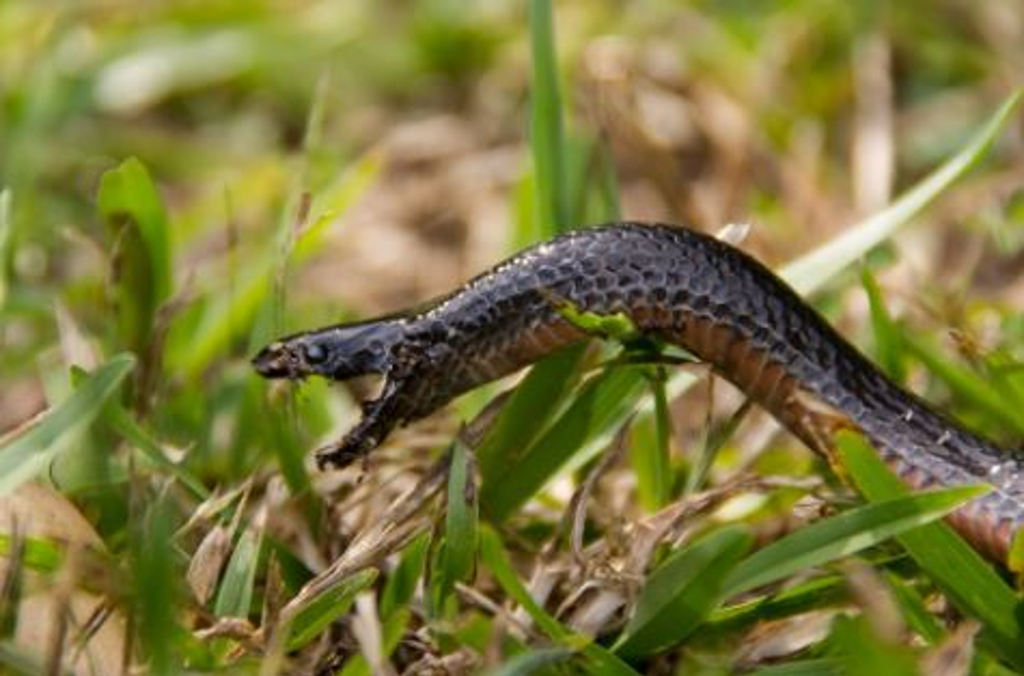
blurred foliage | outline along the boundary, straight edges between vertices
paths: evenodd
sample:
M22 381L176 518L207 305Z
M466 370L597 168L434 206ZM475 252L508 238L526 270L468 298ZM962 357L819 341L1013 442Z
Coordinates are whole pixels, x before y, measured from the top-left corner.
M992 570L983 575L990 605L979 606L933 556L936 541L956 552L958 571L984 565L942 525L905 530L945 512L962 495L901 498L869 467L856 482L874 504L859 507L792 439L772 434L760 414L737 415L738 397L644 365L602 370L615 346L564 352L531 372L481 440L453 442L458 420L472 420L500 391L489 385L394 439L364 467L324 477L307 461L311 450L351 425L367 389L310 382L293 389L258 380L246 363L255 349L280 334L408 306L448 289L513 249L568 227L623 217L684 222L712 231L735 219L756 224L744 246L773 265L838 240L960 150L976 129L986 141L958 158L981 164L955 188L940 184L941 207L925 211L914 232L892 235L924 203L887 216L885 233L848 246L848 258L871 252L857 277L843 256L819 258L816 276L795 280L853 341L873 352L890 373L994 438L1019 443L1024 392L1024 191L1024 134L1018 113L983 126L1024 73L1024 6L1017 0L712 2L540 0L40 2L0 1L0 458L3 514L23 515L2 536L0 669L52 674L62 659L81 673L108 673L124 660L143 673L364 673L421 669L533 671L864 672L889 663L911 673L945 649L987 674L1020 669L1013 593ZM796 571L786 568L756 593L736 582L735 574L800 541L800 532L830 534ZM24 627L50 625L22 602L49 589L68 607L63 643L26 639ZM885 582L866 594L852 571L860 563ZM47 488L45 501L11 490L31 477ZM797 514L842 512L804 531ZM899 632L880 636L876 624L895 615ZM876 519L852 532L841 528L866 514Z

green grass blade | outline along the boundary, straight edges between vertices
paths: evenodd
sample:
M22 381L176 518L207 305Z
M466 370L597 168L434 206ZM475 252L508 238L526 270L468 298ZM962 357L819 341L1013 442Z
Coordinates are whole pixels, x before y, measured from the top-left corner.
M505 662L499 667L489 672L489 676L529 676L533 674L551 674L551 667L567 662L573 658L574 652L565 648L548 648L528 652L517 655Z
M529 373L510 396L494 424L481 443L477 453L485 489L488 485L506 480L518 456L522 454L545 426L576 380L575 374L585 349L584 344L559 351L533 367Z
M440 563L440 573L442 577L441 597L446 597L456 582L468 580L472 576L477 548L478 514L477 488L474 473L474 465L471 450L457 438L453 444L448 486L444 545Z
M759 597L733 605L719 608L712 612L701 632L723 633L739 631L758 623L792 616L814 609L833 606L848 599L849 592L846 580L838 576L825 576L815 578L785 589L774 595Z
M379 605L381 618L387 618L407 605L415 593L423 572L424 563L426 559L430 538L429 533L423 533L407 545L401 556L399 563L391 573L381 593Z
M899 535L897 539L925 572L949 597L961 611L980 620L985 625L979 639L991 645L1018 669L1024 668L1024 631L1018 618L1022 616L1022 604L1015 593L980 555L943 523L934 523ZM860 492L870 500L891 500L908 493L907 487L891 473L868 443L855 433L842 432L835 438L843 463Z
M138 448L145 458L156 466L161 468L173 475L193 492L198 497L204 500L209 497L210 493L199 479L182 466L168 459L158 443L147 430L142 427L121 405L110 406L105 416L112 429L128 442Z
M507 465L505 474L498 480L483 484L481 502L490 518L501 521L538 491L566 465L578 465L585 462L608 443L630 414L637 399L648 387L646 378L638 373L642 367L630 366L606 370L581 386L570 405L527 450ZM584 455L583 450L594 451Z
M882 369L897 382L905 382L906 368L903 356L904 350L901 333L888 312L881 289L871 270L865 265L861 272L861 280L869 301L871 322L875 344L875 359Z
M545 239L569 228L569 198L565 164L565 145L557 57L554 45L554 33L551 0L529 0L529 15L532 76L530 138L539 212L538 239Z
M247 618L250 611L253 594L253 589L262 541L262 532L257 532L247 527L240 535L225 570L214 605L214 612L219 617L230 617Z
M784 267L780 274L802 295L813 293L836 274L888 238L982 159L998 135L1010 119L1024 96L1024 89L1019 89L1007 98L981 129L977 131L962 149L885 209L849 229L831 241Z
M318 596L315 601L304 607L290 622L289 635L286 646L288 651L298 650L314 639L335 620L348 612L355 600L356 595L371 585L377 577L377 569L371 568L357 572L341 581L327 592Z
M182 632L177 617L179 585L182 569L174 564L179 557L172 544L175 530L173 510L166 498L159 498L148 506L140 528L133 535L133 549L135 553L132 567L139 637L149 658L148 673L162 676L179 672L174 647Z
M752 544L752 538L746 530L737 526L718 529L674 553L649 576L640 594L635 611L621 638L613 648L617 654L627 659L638 659L664 650L686 638L703 622L719 601L723 583L741 557L748 551Z
M819 658L815 659L799 660L782 664L769 666L752 672L752 676L847 676L847 672L841 660L834 658Z
M780 580L806 568L817 566L860 551L906 531L931 522L948 514L966 502L989 491L988 486L959 486L896 498L859 507L830 518L822 520L787 536L758 551L746 559L733 571L725 585L725 596L732 596Z
M480 534L481 559L508 597L520 605L543 632L556 641L568 645L574 642L585 642L586 638L577 636L551 616L535 601L521 581L512 566L499 535L492 528L482 528Z
M8 441L0 450L0 495L6 494L37 474L61 448L65 440L70 439L88 426L102 410L104 405L118 390L118 386L135 365L135 358L129 354L122 354L114 357L91 373L65 400L51 409L39 423L24 433Z
M138 159L130 158L117 167L103 174L97 195L99 209L111 232L117 257L115 297L120 344L141 354L146 350L157 310L170 296L173 284L170 231L164 205L150 174Z

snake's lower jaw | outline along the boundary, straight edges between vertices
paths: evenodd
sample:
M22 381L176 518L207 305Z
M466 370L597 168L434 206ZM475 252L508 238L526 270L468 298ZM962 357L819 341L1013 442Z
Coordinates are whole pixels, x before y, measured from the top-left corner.
M330 469L340 470L365 457L379 445L379 441L371 436L354 434L355 431L345 436L341 441L323 446L315 452L315 460L317 467L321 472Z

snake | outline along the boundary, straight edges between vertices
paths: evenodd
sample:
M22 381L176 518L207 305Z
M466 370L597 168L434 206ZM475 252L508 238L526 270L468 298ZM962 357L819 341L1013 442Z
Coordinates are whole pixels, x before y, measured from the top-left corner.
M621 222L576 229L521 251L448 294L421 307L358 322L343 323L287 336L266 346L251 360L257 373L267 378L296 380L315 375L339 381L373 373L384 377L380 395L363 403L361 419L340 439L316 452L319 469L344 467L379 446L393 429L429 415L460 394L521 369L565 347L590 338L588 331L551 301L555 297L584 313L626 316L640 334L684 349L738 388L815 452L833 459L836 425L855 429L871 443L887 466L913 490L986 483L993 489L958 508L947 519L982 555L1004 563L1015 535L1024 524L1024 456L970 431L888 377L782 280L749 254L712 236L679 225Z

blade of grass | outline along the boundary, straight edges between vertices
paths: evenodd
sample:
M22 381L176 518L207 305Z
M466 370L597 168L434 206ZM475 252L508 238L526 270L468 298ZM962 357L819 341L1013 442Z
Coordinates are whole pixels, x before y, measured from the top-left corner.
M482 478L485 486L505 480L518 457L538 435L571 388L576 379L575 373L585 349L585 344L560 351L534 366L523 381L510 396L508 401L482 442L477 452ZM532 421L528 425L522 421Z
M785 537L756 552L739 564L729 577L724 586L725 596L730 597L782 579L807 568L821 565L872 546L901 533L936 520L950 513L968 501L990 491L990 486L960 486L895 498L859 507L817 522Z
M298 650L317 637L326 628L350 609L357 595L373 583L378 574L377 569L369 568L355 573L341 581L326 593L322 594L312 603L303 608L291 621L288 628L289 636L286 646L288 651Z
M569 199L565 165L565 146L557 56L555 50L551 0L529 0L529 15L532 75L531 98L530 138L537 195L537 204L540 210L538 239L546 239L569 228Z
M115 299L120 345L141 355L146 353L157 309L170 297L172 286L172 258L169 228L164 204L148 171L140 161L134 157L126 160L117 167L104 173L101 179L97 197L99 209L112 234L117 258Z
M64 445L65 441L72 438L89 425L101 411L104 405L118 390L119 385L135 365L135 358L129 354L122 354L114 357L91 373L64 401L54 407L32 428L10 440L0 448L0 495L8 493L25 481L35 476Z
M899 535L897 539L925 572L949 597L961 611L978 619L985 625L978 641L992 645L995 650L1018 669L1024 668L1024 632L1018 619L1022 613L1021 602L1013 591L981 556L943 523L934 523ZM870 500L890 500L907 494L908 490L901 480L890 472L872 447L858 435L841 431L835 440L844 465L860 492Z
M716 530L674 553L649 576L640 594L635 611L622 636L613 647L614 652L626 659L636 660L666 649L685 639L701 624L719 601L722 585L739 560L751 547L753 539L746 529L736 526L728 526Z
M253 595L253 589L262 541L262 531L257 532L251 528L245 528L239 537L225 570L214 606L214 612L219 617L228 617L247 618L249 614Z
M863 266L861 272L861 280L869 301L871 322L875 344L875 357L877 362L886 373L897 382L905 382L906 368L903 356L905 352L900 331L888 313L882 291L869 267Z
M503 476L482 486L481 503L490 517L498 521L504 519L542 487L566 465L579 465L587 461L610 441L629 415L634 403L641 393L648 390L647 378L638 374L642 367L627 366L606 370L581 386L568 409L524 452L507 465ZM580 453L581 449L593 450L592 454ZM599 439L604 443L584 443Z
M441 566L448 592L456 581L465 581L472 575L477 545L478 507L476 483L474 473L474 463L471 450L457 437L453 444L447 495L447 504L445 530L445 545Z
M157 441L119 404L114 404L107 409L106 416L113 430L128 442L138 448L145 458L155 465L171 473L198 497L204 500L210 496L209 492L199 479L183 467L167 458Z

